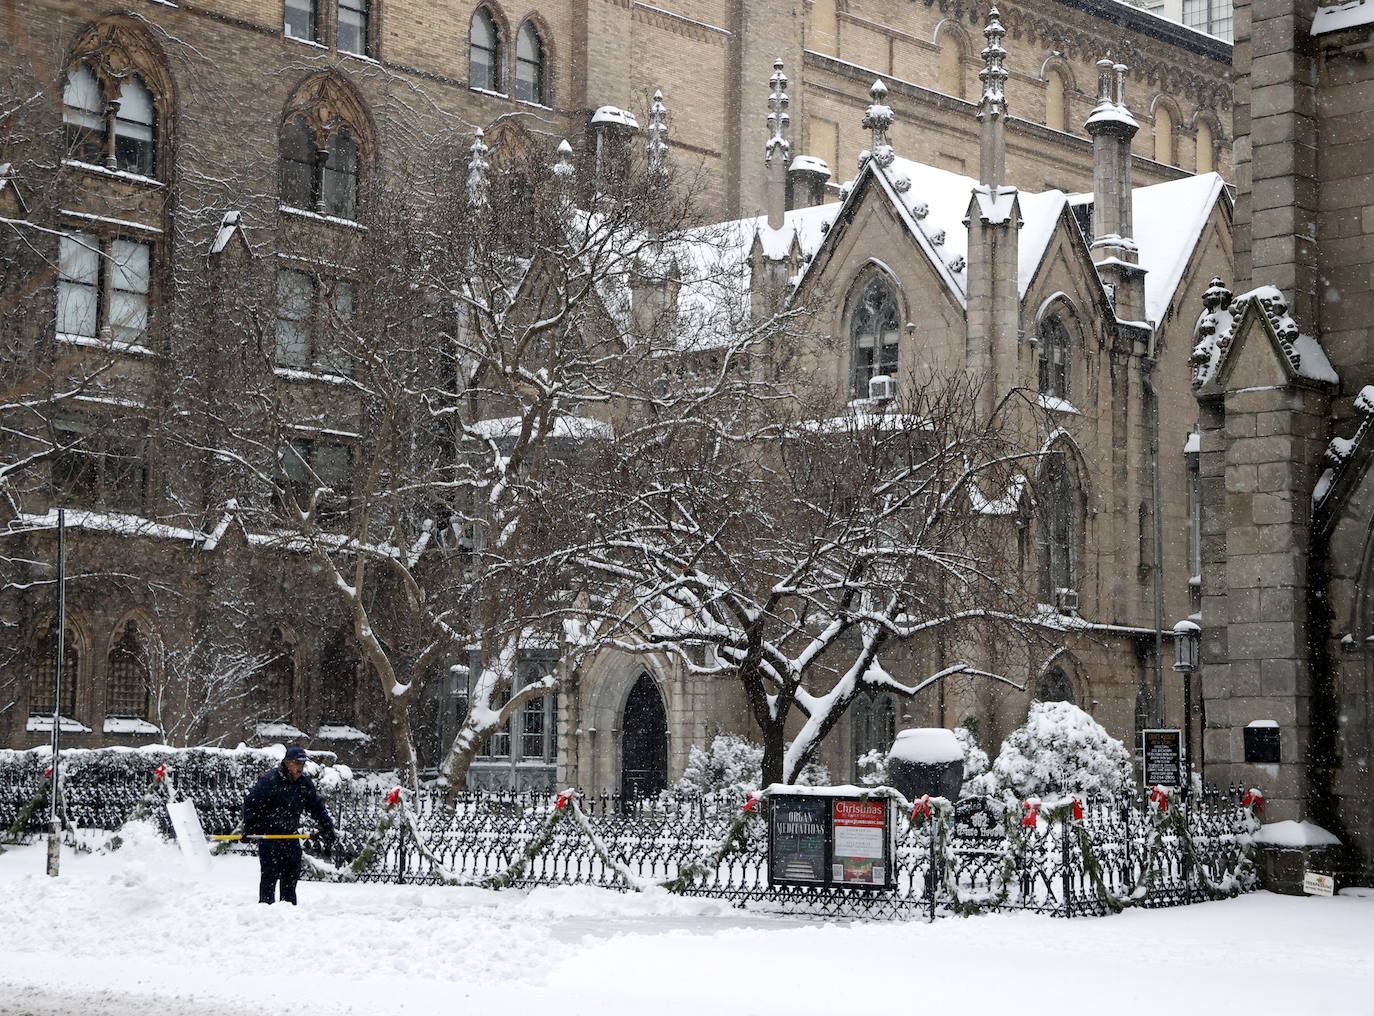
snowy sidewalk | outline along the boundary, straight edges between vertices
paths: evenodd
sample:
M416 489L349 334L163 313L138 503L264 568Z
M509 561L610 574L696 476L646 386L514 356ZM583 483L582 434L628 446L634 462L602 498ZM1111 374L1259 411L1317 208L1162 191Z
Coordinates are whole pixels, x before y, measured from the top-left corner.
M507 1013L553 1012L602 1016L892 1013L941 1011L974 1014L1240 1014L1246 1010L1323 1016L1374 1015L1374 898L1296 899L1260 893L1225 902L1072 921L1019 913L918 924L834 923L746 914L711 901L626 895L589 888L540 889L531 892L301 883L301 908L256 905L256 862L249 858L220 858L205 877L187 874L173 848L155 840L103 857L65 855L60 879L44 876L42 847L12 849L0 861L0 1014L122 1016L152 1012L192 1016Z

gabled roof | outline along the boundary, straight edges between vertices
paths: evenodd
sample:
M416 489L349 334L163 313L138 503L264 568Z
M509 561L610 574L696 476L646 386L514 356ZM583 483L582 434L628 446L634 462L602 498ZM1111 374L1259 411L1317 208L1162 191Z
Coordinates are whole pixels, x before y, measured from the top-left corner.
M1289 314L1287 302L1276 286L1262 286L1234 298L1219 279L1214 279L1204 295L1204 310L1195 329L1196 342L1192 355L1193 387L1204 392L1215 391L1242 340L1250 342L1249 331L1259 328L1273 349L1286 377L1293 381L1335 385L1339 379L1317 340L1300 332L1296 323Z
M1328 465L1319 478L1312 494L1314 512L1322 529L1327 529L1337 520L1337 508L1345 499L1374 459L1374 385L1365 385L1357 395L1353 405L1359 421L1353 434L1350 438L1332 437L1323 454Z

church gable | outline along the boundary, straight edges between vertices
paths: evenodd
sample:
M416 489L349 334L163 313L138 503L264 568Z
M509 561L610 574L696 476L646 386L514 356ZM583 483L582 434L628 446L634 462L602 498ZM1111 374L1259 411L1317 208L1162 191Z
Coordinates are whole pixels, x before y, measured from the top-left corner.
M1319 343L1313 337L1300 333L1281 292L1274 286L1263 286L1235 298L1216 277L1204 295L1204 311L1197 324L1192 359L1194 389L1203 397L1248 387L1287 385L1325 386L1339 381Z

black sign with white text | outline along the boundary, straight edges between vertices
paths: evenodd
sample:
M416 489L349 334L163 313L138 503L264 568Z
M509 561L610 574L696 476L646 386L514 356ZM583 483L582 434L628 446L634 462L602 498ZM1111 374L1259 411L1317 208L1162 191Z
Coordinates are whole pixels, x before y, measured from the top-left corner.
M1168 787L1179 787L1182 768L1182 731L1177 729L1142 730L1143 746L1143 781L1145 786L1161 785Z

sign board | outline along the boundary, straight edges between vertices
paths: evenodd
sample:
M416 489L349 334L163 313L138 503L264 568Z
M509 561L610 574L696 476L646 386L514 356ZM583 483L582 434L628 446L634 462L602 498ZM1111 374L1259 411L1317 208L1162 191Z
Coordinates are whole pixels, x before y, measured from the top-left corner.
M1280 762L1280 728L1276 725L1248 726L1243 729L1244 761L1249 764L1276 764Z
M769 797L770 859L770 881L786 884L823 884L826 880L829 799L822 797L790 796Z
M1321 874L1309 871L1304 871L1303 887L1305 894L1323 896L1333 896L1335 889L1335 881L1333 876Z
M882 799L874 801L833 800L833 849L831 869L831 881L836 883L881 886L886 883L886 850L887 800Z
M1143 750L1143 781L1145 786L1160 785L1170 787L1181 786L1182 762L1182 730L1176 729L1142 730Z
M194 871L207 871L210 867L211 857L206 837L195 809L194 803L186 799L166 804L166 806L178 846L190 869Z
M864 799L856 796L820 793L804 794L769 794L769 821L768 868L770 885L820 886L871 889L895 889L890 802L886 798Z

